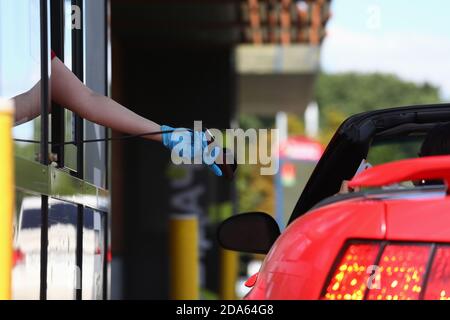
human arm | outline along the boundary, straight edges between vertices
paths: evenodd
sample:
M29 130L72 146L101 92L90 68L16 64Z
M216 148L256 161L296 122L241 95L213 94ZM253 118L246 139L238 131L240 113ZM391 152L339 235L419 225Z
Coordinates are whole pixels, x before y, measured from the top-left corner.
M56 57L52 61L52 69L51 84L52 100L88 120L124 133L133 134L140 134L148 132L157 132L161 131L160 125L135 113L117 102L105 96L96 93L82 83L64 64L61 60ZM144 137L156 141L162 141L161 135L152 135Z
M29 90L23 93L18 95L13 98L15 107L14 119L15 125L18 125L24 123L37 117L40 113L41 82L39 81Z

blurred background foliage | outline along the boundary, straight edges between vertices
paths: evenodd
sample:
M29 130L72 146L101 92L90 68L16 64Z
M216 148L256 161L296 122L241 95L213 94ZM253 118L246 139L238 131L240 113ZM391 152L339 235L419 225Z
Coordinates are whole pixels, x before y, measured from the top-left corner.
M244 164L239 166L237 173L236 186L238 194L238 212L260 211L269 213L273 213L274 203L273 176L264 176L260 174L261 165ZM244 131L248 129L267 129L274 128L275 125L274 118L270 117L261 117L245 114L241 114L239 118L239 125ZM250 146L246 146L246 155Z
M317 139L326 146L341 123L350 116L362 112L393 107L421 104L429 104L442 102L439 88L428 83L419 84L404 80L392 74L374 73L344 73L330 74L320 73L316 83L314 100L318 103L320 112L320 131ZM237 178L238 204L239 212L258 211L273 213L275 204L274 185L274 176L260 176L260 165L240 165ZM410 157L415 157L421 141L415 141L406 143L402 142L377 146L372 149L369 155L369 161L374 164ZM239 119L240 127L245 130L249 128L274 128L274 119L245 114L240 114ZM288 114L288 135L304 135L304 130L303 114Z
M362 112L386 108L419 104L428 104L441 102L439 88L427 83L419 84L403 80L396 76L391 74L373 73L368 74L352 73L326 74L321 73L317 80L315 94L315 99L319 105L320 113L320 136L319 138L322 143L327 144L334 133L343 120L352 115Z

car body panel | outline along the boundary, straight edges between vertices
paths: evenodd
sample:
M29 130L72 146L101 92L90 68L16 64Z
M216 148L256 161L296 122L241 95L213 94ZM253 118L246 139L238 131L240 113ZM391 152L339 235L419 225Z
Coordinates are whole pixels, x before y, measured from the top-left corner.
M315 210L297 219L287 228L277 240L263 263L256 282L251 292L247 295L246 299L317 299L320 295L323 285L336 257L347 239L352 238L369 238L382 240L385 236L385 208L383 202L368 200L361 202L349 202L335 204Z
M408 159L387 163L370 168L354 177L347 185L352 188L359 187L381 187L404 181L425 180L443 180L448 186L450 183L450 156L446 155L439 156L431 156L413 159Z
M386 235L388 240L399 240L435 242L450 242L450 198L447 197L439 199L401 200L395 200L389 201L386 207L387 231Z
M255 284L245 299L319 299L323 288L338 256L347 241L352 239L418 242L429 242L450 243L450 197L442 196L438 198L424 199L404 199L384 200L362 199L355 201L349 200L332 204L310 212L294 221L277 240L263 263Z

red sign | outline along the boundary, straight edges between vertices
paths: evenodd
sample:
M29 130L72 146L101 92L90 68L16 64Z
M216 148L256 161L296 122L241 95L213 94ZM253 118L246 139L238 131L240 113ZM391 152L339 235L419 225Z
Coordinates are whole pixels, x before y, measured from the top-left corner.
M320 143L316 141L306 137L300 136L296 136L292 137L289 137L285 142L280 145L280 158L287 158L293 160L314 161L318 161L322 155L324 151L324 149Z

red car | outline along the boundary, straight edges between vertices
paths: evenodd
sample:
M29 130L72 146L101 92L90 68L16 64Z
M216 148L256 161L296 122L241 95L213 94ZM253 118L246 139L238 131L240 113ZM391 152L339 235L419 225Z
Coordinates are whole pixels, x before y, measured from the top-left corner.
M450 156L441 156L417 158L417 152L427 132L438 123L450 121L450 104L395 108L360 114L347 119L337 131L311 176L293 211L286 229L280 234L277 223L270 215L258 212L236 215L223 222L219 229L219 241L224 248L245 252L267 254L259 272L248 280L246 285L252 288L245 299L320 299L343 300L357 299L377 300L450 299L450 198L446 185L450 184ZM362 160L372 158L393 160L404 155L415 159L399 160L378 165L354 176ZM337 195L343 180L350 180L349 187L359 187L361 191ZM412 181L442 181L436 184L420 185Z

